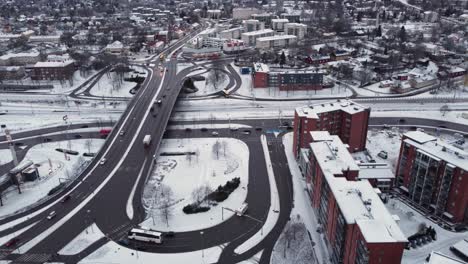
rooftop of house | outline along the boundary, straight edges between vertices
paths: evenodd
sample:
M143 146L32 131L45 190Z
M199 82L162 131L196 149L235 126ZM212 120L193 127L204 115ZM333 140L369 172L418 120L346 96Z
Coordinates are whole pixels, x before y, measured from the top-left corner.
M466 262L461 261L443 254L439 252L434 251L430 253L429 260L425 263L430 264L462 264Z
M242 35L247 36L253 36L265 34L272 34L275 32L271 29L263 29L261 30L248 32L242 33Z
M461 168L466 171L468 171L468 152L463 149L463 147L456 147L456 144L450 144L450 142L444 141L420 131L411 131L404 134L406 138L404 141L406 143L412 145L417 148L419 152L436 160L443 160L457 167Z
M301 117L313 118L317 119L319 118L318 114L329 112L341 110L349 114L353 114L365 111L369 109L369 108L356 103L350 100L342 100L338 99L338 100L325 103L320 103L312 105L300 107L296 108L296 113Z
M261 37L256 40L260 42L263 41L270 41L275 40L290 39L294 39L298 38L294 35L275 35L273 36Z
M72 64L75 62L72 60L68 60L64 61L53 61L37 62L34 66L34 68L58 68L67 66Z

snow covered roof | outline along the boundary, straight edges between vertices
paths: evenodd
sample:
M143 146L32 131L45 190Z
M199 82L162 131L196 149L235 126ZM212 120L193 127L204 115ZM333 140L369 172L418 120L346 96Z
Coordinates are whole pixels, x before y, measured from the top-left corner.
M461 264L466 263L443 254L442 253L433 251L430 255L429 260L427 263L428 264Z
M28 52L14 53L10 53L0 56L0 60L7 60L11 58L20 57L24 58L27 57L36 57L40 55L40 53L36 51L31 51L33 52Z
M68 60L64 61L55 61L37 62L34 66L35 68L44 67L49 68L53 68L64 67L74 63L74 61L72 60Z
M265 64L261 63L254 63L254 70L255 72L259 72L268 73L269 71L269 66Z
M264 29L262 30L254 31L242 33L242 35L247 36L254 36L266 34L270 33L274 33L275 32L271 29Z
M116 42L111 43L106 46L106 49L121 49L123 48L123 44L119 41L114 41Z
M342 214L347 224L357 224L366 241L370 243L399 242L406 242L407 240L395 221L392 215L389 213L372 186L367 180L355 181L349 181L344 177L335 177L346 171L359 171L360 169L339 136L331 135L326 131L319 132L310 132L313 139L317 139L317 141L310 143L310 148L324 176Z
M319 119L318 115L322 113L335 111L340 110L345 112L349 114L353 114L365 111L370 108L356 103L350 100L339 100L324 103L320 103L312 105L300 107L296 108L296 112L297 112L299 116L303 117Z
M367 180L359 181L347 181L346 178L334 177L330 175L326 175L328 184L345 219L348 224L357 224L365 240L369 243L408 242L405 235L402 232L392 216L382 202L371 185Z
M288 19L284 18L280 18L276 19L272 19L271 22L274 23L288 23L289 21Z
M361 179L391 179L395 178L395 176L388 164L384 163L362 163L358 165L360 169L360 170L358 178Z
M404 135L409 138L421 144L423 144L430 141L434 141L438 139L437 138L430 135L421 131L410 131L404 134Z
M437 139L423 132L419 131L413 131L403 134L406 138L404 142L413 146L418 149L418 151L425 155L437 160L443 160L452 165L460 168L466 171L468 170L468 152L460 148L455 147L447 142Z
M468 239L463 239L465 240L462 240L453 245L453 248L457 251L462 254L466 257L468 257Z
M261 37L256 40L260 42L263 41L270 41L279 40L290 39L294 39L298 38L294 35L275 35L273 36Z
M322 131L326 133L318 133L313 131L309 133L313 139L318 138L316 142L310 143L310 147L318 163L322 169L322 171L331 173L331 175L341 175L345 171L351 170L354 171L359 171L359 167L357 165L355 161L349 152L346 145L342 142L339 136L334 135L330 135L328 131Z

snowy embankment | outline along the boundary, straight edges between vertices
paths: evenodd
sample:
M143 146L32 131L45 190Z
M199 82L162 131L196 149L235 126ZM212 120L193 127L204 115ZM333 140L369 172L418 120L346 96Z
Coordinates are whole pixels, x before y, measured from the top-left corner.
M220 218L222 207L236 209L245 201L247 195L249 151L247 145L240 140L229 138L203 138L199 139L169 139L162 142L156 167L146 184L143 196L143 203L147 211L148 218L141 225L160 231L173 231L177 232L197 230L214 226L230 218L234 213L224 209L224 220ZM217 205L203 204L211 207L209 211L192 214L186 214L182 211L183 207L194 202L194 191L201 187L206 186L213 191L219 186L237 177L240 177L240 186L225 200ZM161 185L169 187L173 194L173 203L171 203L171 213L167 222L161 211L156 196Z
M24 182L21 186L21 194L18 193L17 188L13 186L6 190L2 195L4 204L0 209L0 216L5 217L16 212L21 211L37 202L47 198L50 190L60 184L69 181L76 177L79 172L92 158L83 156L83 153L88 152L97 153L105 141L101 139L74 139L76 140L54 142L44 143L36 145L29 149L20 165L30 161L33 162L38 171L40 178L30 182ZM77 151L79 155L66 155L55 150L57 148L63 148Z
M276 182L272 165L268 148L266 137L265 134L261 136L262 147L264 152L270 187L270 205L268 214L265 222L260 230L246 241L235 249L234 252L237 254L242 254L249 250L262 241L264 237L268 235L274 227L278 219L280 210L279 197Z
M99 229L95 223L87 227L76 237L71 241L63 248L57 254L64 255L74 255L79 253L98 240L104 237L104 235L100 229Z
M311 263L328 263L324 260L328 259L328 254L324 242L321 237L316 231L318 224L316 219L317 219L311 206L310 198L308 194L305 180L302 176L302 174L294 157L293 150L293 133L286 133L283 138L283 143L293 182L294 196L294 206L290 215L297 219L297 216L300 216L300 220L311 235L312 241L309 239L308 235L302 237L303 241L300 243L298 242L296 246L301 246L302 252L298 251L294 254L287 254L290 258L294 258L300 254L304 257L312 257ZM277 252L284 245L278 245L285 241L278 241L273 252L271 263L297 263L299 260L284 258L282 250ZM312 246L311 242L313 242L315 245L311 252L309 251ZM290 230L284 230L289 232L295 228L290 228ZM296 248L290 250L293 251L298 249Z

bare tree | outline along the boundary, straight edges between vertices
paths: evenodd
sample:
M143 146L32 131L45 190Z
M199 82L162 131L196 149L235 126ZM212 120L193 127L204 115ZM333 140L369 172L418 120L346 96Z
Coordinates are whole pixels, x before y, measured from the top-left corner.
M213 146L213 154L217 155L216 156L217 161L219 158L219 154L221 147L221 145L218 139L215 144Z
M85 141L85 145L88 151L88 153L91 153L92 139L88 139Z
M163 184L159 186L154 195L153 206L153 214L156 213L162 218L166 221L167 226L169 226L169 220L173 214L174 197L174 194L172 190L169 186Z
M206 197L213 191L211 187L207 184L203 184L205 185L202 185L193 190L191 194L192 196L193 201L198 204L199 204L205 201Z
M223 154L226 158L226 150L228 145L227 141L224 140L221 142L223 150Z

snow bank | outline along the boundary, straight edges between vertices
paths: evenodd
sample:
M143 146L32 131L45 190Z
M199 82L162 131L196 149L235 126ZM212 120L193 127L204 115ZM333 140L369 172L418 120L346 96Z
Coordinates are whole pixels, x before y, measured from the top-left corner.
M63 248L57 254L64 255L74 255L79 253L98 240L104 236L104 235L94 222L93 224L87 227L76 237L71 241Z
M152 253L135 251L121 246L111 241L106 244L79 262L81 264L101 263L126 264L130 263L135 264L160 263L182 264L189 263L217 263L223 247L224 245L209 248L202 250L189 252L169 254L171 253Z

